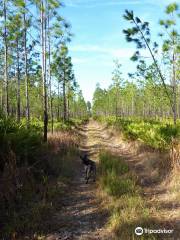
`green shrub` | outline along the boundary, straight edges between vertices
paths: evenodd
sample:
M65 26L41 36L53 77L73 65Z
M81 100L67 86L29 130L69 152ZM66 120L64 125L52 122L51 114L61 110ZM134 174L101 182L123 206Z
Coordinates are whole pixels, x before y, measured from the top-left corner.
M123 133L125 138L133 140L138 140L153 148L160 149L167 149L170 147L170 143L172 138L179 138L180 136L180 125L179 121L175 127L171 121L170 120L167 124L166 121L158 121L150 119L146 119L144 120L136 118L128 118L126 119L118 117L116 120L116 118L112 116L113 117L100 117L96 118L98 121L107 123L108 126L113 126L119 130Z
M110 153L105 153L100 155L100 168L103 174L111 173L116 175L119 174L117 175L123 174L128 172L129 170L128 166L121 161L119 161L119 158L115 156L113 156L113 159L112 161L111 157L112 159L112 155L108 154Z
M37 129L30 125L28 129L24 125L20 124L17 124L14 120L10 119L1 119L0 122L0 148L1 156L2 156L0 160L1 161L1 165L3 165L3 155L5 159L11 149L12 150L16 156L16 160L17 166L23 166L25 163L32 164L37 160L36 158L36 154L39 150L40 146L42 145L42 141L41 134Z
M101 181L102 185L107 193L112 196L117 197L119 197L125 194L131 193L135 191L135 189L134 182L130 179L124 179L111 173L112 174L108 174L103 177L102 177Z
M0 224L1 228L0 235L0 239L10 239L13 233L23 234L26 233L28 235L32 233L47 231L49 225L54 225L49 222L50 215L55 208L60 205L59 198L67 185L74 175L75 165L74 157L78 153L75 146L77 143L77 137L71 132L59 132L51 135L52 141L49 143L49 133L48 136L48 142L46 145L42 140L42 122L34 118L28 129L27 129L25 120L22 120L19 124L11 118L0 118L0 177L2 177L5 187L2 188L0 194ZM11 169L6 172L4 169ZM71 126L72 126L72 123L67 123ZM44 224L48 223L48 227Z
M108 153L105 153L100 155L100 162L101 180L101 184L107 193L115 197L118 197L124 194L131 193L135 191L135 188L134 183L131 178L131 176L126 175L129 171L128 165L124 163L119 157L113 156Z
M55 122L54 125L54 130L57 131L66 131L70 130L72 126L71 122L67 122L65 123L62 121L58 122Z

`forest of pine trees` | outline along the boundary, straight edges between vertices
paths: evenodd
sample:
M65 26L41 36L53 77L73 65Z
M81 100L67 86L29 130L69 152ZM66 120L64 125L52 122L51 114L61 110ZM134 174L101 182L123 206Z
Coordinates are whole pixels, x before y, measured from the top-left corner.
M151 23L147 22L142 22L140 18L135 16L133 12L126 10L124 17L131 26L123 31L127 41L132 45L135 44L137 49L131 59L133 61L137 64L137 70L133 73L129 73L129 79L124 79L121 68L121 64L117 59L112 76L112 83L108 89L104 89L98 84L95 91L93 101L93 109L94 115L103 115L110 116L114 115L120 117L135 117L157 119L155 120L162 119L173 118L175 125L180 116L180 87L179 83L180 77L180 50L179 13L178 4L174 3L166 7L166 18L158 20L161 27L161 31L157 33L157 42L154 41L151 35Z
M60 171L62 176L66 177L66 164L63 168L61 161L66 153L73 154L76 150L75 145L78 141L76 134L70 129L87 118L87 106L75 76L71 57L69 53L68 45L71 41L73 37L71 30L71 26L68 21L61 16L63 5L60 0L1 0L0 3L0 206L0 239L15 239L16 233L26 232L30 233L39 228L43 221L43 213L53 208L52 203L48 202L49 197L57 187L57 182ZM52 152L55 145L57 153ZM61 133L51 136L56 131ZM52 181L54 181L54 185L49 188ZM55 196L50 200L53 201Z
M179 192L180 140L180 15L178 3L171 3L166 7L163 19L159 19L158 28L154 29L150 22L144 21L131 10L123 10L124 14L122 17L126 25L119 38L124 38L129 46L134 47L134 54L130 59L136 67L134 72L123 72L124 66L128 67L127 63L114 58L114 69L109 87L105 88L102 84L97 83L93 94L92 101L84 101L89 96L84 96L75 74L70 48L70 44L74 37L70 22L61 15L64 6L61 0L0 0L0 239L5 240L27 239L31 240L60 239L85 239L83 236L90 236L86 239L137 239L134 231L137 226L151 225L172 227L177 223L178 215L173 215L179 209ZM68 5L75 9L80 5L87 10L92 8L101 7L101 4L83 5L85 1L77 1L77 5L70 1ZM94 180L90 188L86 184L91 177L96 175L97 165L97 185ZM116 238L104 238L107 228ZM117 6L115 2L107 2L103 7ZM92 46L93 49L102 51L100 47ZM46 237L50 233L54 233L53 238ZM153 236L147 239L161 239ZM72 221L73 213L77 219ZM165 220L165 213L160 210L165 210L167 215ZM176 216L171 223L171 216ZM166 201L171 197L171 202Z
M30 123L31 119L35 118L44 121L44 140L47 141L48 122L53 132L53 122L62 119L66 121L71 117L81 117L86 115L86 104L80 90L74 74L72 62L68 52L68 44L72 39L71 27L69 23L60 16L62 5L58 0L46 0L38 1L18 0L12 1L2 0L0 9L1 17L0 27L1 35L0 50L1 62L0 101L1 114L15 118L19 122L26 117L27 127Z

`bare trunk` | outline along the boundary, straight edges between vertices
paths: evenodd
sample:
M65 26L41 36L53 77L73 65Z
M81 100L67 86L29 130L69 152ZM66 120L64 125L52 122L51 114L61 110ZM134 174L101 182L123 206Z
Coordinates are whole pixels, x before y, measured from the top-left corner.
M6 0L4 0L3 5L4 24L4 63L5 61L4 66L4 78L5 90L4 95L5 99L4 104L4 110L6 114L7 117L9 114L9 94L8 77L8 65L7 61L8 55L7 36L7 29L6 25L7 21L7 15L6 4Z
M116 89L116 120L117 122L118 112L118 89Z
M176 91L176 76L175 61L175 53L173 53L173 62L172 60L173 64L173 74L172 72L173 78L173 117L174 123L176 126L177 116L177 99L175 98L177 98L176 94L177 96Z
M131 103L131 115L134 116L134 96L132 96Z
M58 116L57 115L58 122L60 119L60 85L58 80L58 114L57 112Z
M20 74L19 59L19 42L17 37L17 44L16 42L17 46L17 121L20 122L21 109L20 108Z
M1 103L1 110L3 113L3 92L4 88L3 84L3 80L2 79L1 88L1 99L0 97Z
M69 121L70 115L70 100L68 96L67 105L67 118Z
M24 52L25 62L24 60L25 68L25 88L26 104L26 117L27 127L29 127L30 119L30 112L29 95L29 83L28 74L27 57L27 44L26 46L27 38L27 30L26 23L27 25L26 20L26 14L24 11L24 17L23 15L24 21ZM26 6L26 2L25 0L25 4Z
M43 103L44 121L44 141L47 142L48 119L47 108L47 91L46 74L46 18L45 14L44 1L42 0L41 3L41 36L42 54L42 72L43 90Z
M64 70L64 74L63 78L64 76L63 83L63 117L64 123L67 119L67 112L66 97L66 88L65 84L66 86L65 81L65 72Z
M50 101L50 108L51 124L51 131L53 134L54 122L53 109L53 105L52 90L51 72L51 44L50 29L50 23L49 12L49 8L48 11L48 47L49 63L49 85Z

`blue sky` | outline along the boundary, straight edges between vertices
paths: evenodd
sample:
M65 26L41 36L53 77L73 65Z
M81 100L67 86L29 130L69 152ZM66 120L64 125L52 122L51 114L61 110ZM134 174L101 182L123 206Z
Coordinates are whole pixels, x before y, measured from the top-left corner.
M72 31L74 35L72 42L69 47L77 80L83 92L85 99L91 101L97 82L104 88L108 87L111 83L111 80L113 68L113 60L117 58L122 65L122 71L125 79L127 77L127 73L135 71L135 63L132 63L129 58L133 55L136 47L132 44L126 42L123 34L121 31L129 26L127 22L122 18L125 9L134 10L135 14L139 16L142 19L150 22L153 30L153 37L156 37L159 30L158 21L159 19L163 18L165 6L173 1L170 0L64 0L66 7L62 11L63 16L72 24ZM180 0L175 1L180 3Z

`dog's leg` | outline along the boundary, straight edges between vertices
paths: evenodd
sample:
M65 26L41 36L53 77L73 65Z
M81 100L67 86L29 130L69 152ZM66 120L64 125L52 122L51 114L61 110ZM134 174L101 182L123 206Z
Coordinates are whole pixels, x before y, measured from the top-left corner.
M87 180L87 174L88 168L89 167L85 166L85 180Z
M88 183L90 176L90 170L91 170L89 166L87 167L86 180L86 185Z
M96 180L96 165L94 165L93 177L94 183Z

